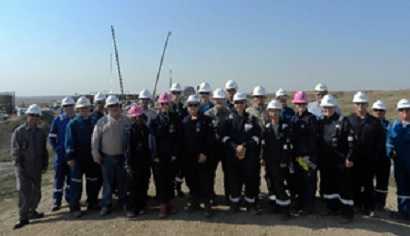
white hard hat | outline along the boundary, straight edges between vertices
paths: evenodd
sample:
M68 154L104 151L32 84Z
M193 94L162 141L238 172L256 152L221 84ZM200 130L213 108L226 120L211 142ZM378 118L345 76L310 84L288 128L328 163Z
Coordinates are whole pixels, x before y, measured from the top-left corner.
M61 103L63 107L64 106L68 106L75 105L75 102L73 98L71 97L67 97L63 98Z
M89 99L83 96L82 96L79 98L78 99L76 103L75 108L79 108L90 107L91 105L91 103Z
M283 89L281 88L277 90L275 94L276 97L287 96L288 96L287 92Z
M331 95L328 94L324 96L321 101L320 106L323 107L335 107L337 106L337 102L335 97Z
M328 90L327 86L321 83L319 83L315 86L314 90L317 92L324 92L328 91Z
M236 82L232 80L228 80L225 84L225 90L229 90L233 89L237 90L238 88L238 86Z
M223 89L219 88L218 88L214 90L213 93L213 98L216 99L225 99L225 93Z
M100 93L95 94L94 99L94 103L104 101L106 100L106 96L102 93L98 92Z
M182 92L182 88L180 84L178 83L173 83L170 89L171 92Z
M190 95L187 100L187 104L198 104L200 103L200 99L198 95Z
M377 100L377 101L373 103L372 108L374 110L382 110L386 111L387 109L383 101L379 100Z
M253 89L252 96L266 96L266 91L264 87L261 86L257 86Z
M275 99L271 100L268 104L267 109L282 110L282 105L278 100Z
M144 89L140 91L139 96L138 98L141 99L152 99L152 95L149 90L145 89Z
M368 98L367 94L361 91L360 91L356 93L353 98L352 102L355 103L368 103Z
M397 104L397 110L404 109L410 109L410 101L407 99L401 99Z
M233 100L234 102L239 101L246 101L247 99L247 95L244 93L237 91L239 92L236 92L233 98Z
M206 82L202 82L199 86L198 93L210 93L212 92L210 84Z
M25 113L25 114L30 115L36 115L41 116L42 114L41 108L36 104L33 104L29 106Z
M111 96L108 96L105 102L105 107L107 107L113 105L119 105L120 103L120 102L117 96L113 95L109 95Z

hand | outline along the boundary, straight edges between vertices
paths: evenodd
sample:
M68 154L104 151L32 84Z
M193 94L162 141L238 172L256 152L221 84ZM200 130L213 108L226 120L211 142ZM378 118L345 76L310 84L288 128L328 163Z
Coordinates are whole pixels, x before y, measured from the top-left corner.
M346 168L350 168L354 166L354 163L351 161L347 159L346 158L345 164Z
M159 158L155 157L153 160L154 163L159 163L160 162Z
M282 168L286 168L287 167L287 163L283 162L281 163L280 164L281 169Z
M46 167L42 169L41 173L44 174L47 172L47 167Z
M243 160L245 157L246 152L246 148L242 145L238 145L236 149L236 155L239 160Z
M176 160L176 156L172 156L171 158L171 162L174 162Z
M200 155L199 153L198 163L202 163L206 162L207 158L207 156L201 153Z
M265 160L262 159L260 162L261 167L262 166L265 166Z
M131 168L127 167L126 170L128 176L132 178L133 178L133 172Z
M95 158L95 162L100 165L102 164L102 158L103 157L99 156Z
M73 168L75 164L75 161L73 160L69 160L71 161L67 161L67 163L69 166L69 167Z

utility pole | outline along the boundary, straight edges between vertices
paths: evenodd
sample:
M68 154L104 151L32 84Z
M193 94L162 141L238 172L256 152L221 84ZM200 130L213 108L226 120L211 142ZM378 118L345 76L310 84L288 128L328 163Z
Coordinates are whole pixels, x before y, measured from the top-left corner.
M157 87L159 80L161 71L165 55L165 54L168 44L169 39L172 33L169 31L166 38L163 49L159 65L158 70L156 77L156 78L153 91L153 97L155 100Z
M115 26L111 25L111 29L113 42L115 56L117 68L119 80L120 85L121 95L124 96L124 92L123 81L120 66L119 56L118 51L117 44L114 27Z

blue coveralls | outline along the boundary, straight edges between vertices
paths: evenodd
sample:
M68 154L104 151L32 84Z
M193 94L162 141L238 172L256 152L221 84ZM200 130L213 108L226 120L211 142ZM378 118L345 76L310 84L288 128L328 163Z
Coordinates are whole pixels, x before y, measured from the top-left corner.
M83 174L86 174L86 184L87 200L88 206L93 208L97 206L97 201L99 189L98 188L98 174L100 170L100 166L94 162L91 152L91 140L94 124L91 118L83 118L79 116L75 116L67 125L65 145L67 161L74 160L75 162L74 166L70 169L71 180L70 189L70 210L75 211L80 210L80 202L82 191L82 184Z
M387 154L389 157L393 157L394 163L395 173L395 177L397 185L397 190L398 210L400 214L406 217L410 217L410 124L404 125L400 121L396 121L391 124L388 130L387 137Z
M55 117L51 125L49 134L48 138L49 142L53 149L55 153L53 164L54 170L55 171L54 176L53 204L55 206L61 206L62 197L64 192L65 199L68 203L69 201L70 172L68 164L67 163L64 146L65 142L65 137L66 129L67 125L71 119L64 113L62 113L56 117ZM63 188L65 184L65 189Z

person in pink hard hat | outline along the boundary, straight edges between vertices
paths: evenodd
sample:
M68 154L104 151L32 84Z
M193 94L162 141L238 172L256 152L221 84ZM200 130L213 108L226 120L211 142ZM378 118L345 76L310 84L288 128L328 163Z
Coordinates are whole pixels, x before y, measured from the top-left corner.
M295 106L296 113L292 118L290 123L293 131L293 143L294 147L293 151L293 167L291 166L290 171L293 175L293 194L297 196L294 207L296 215L306 215L311 214L314 208L314 199L316 187L317 151L317 145L318 135L317 137L318 124L315 116L307 110L308 99L306 93L302 91L299 91L294 94L292 102Z
M126 214L127 218L133 218L144 213L144 210L146 206L150 175L150 171L151 153L149 143L149 129L145 122L146 118L145 117L143 108L139 105L133 105L128 111L128 116L132 121L132 125L129 131L128 140L126 144L125 167L127 175L126 188L127 193Z
M152 159L153 161L152 166L157 193L157 197L160 204L160 210L159 217L164 218L171 214L176 212L175 207L172 201L175 195L174 178L179 165L178 164L177 159L179 152L180 144L180 120L178 114L170 109L171 102L171 98L170 94L164 92L160 94L158 101L160 107L159 112L154 120L150 124L150 142L152 145Z

